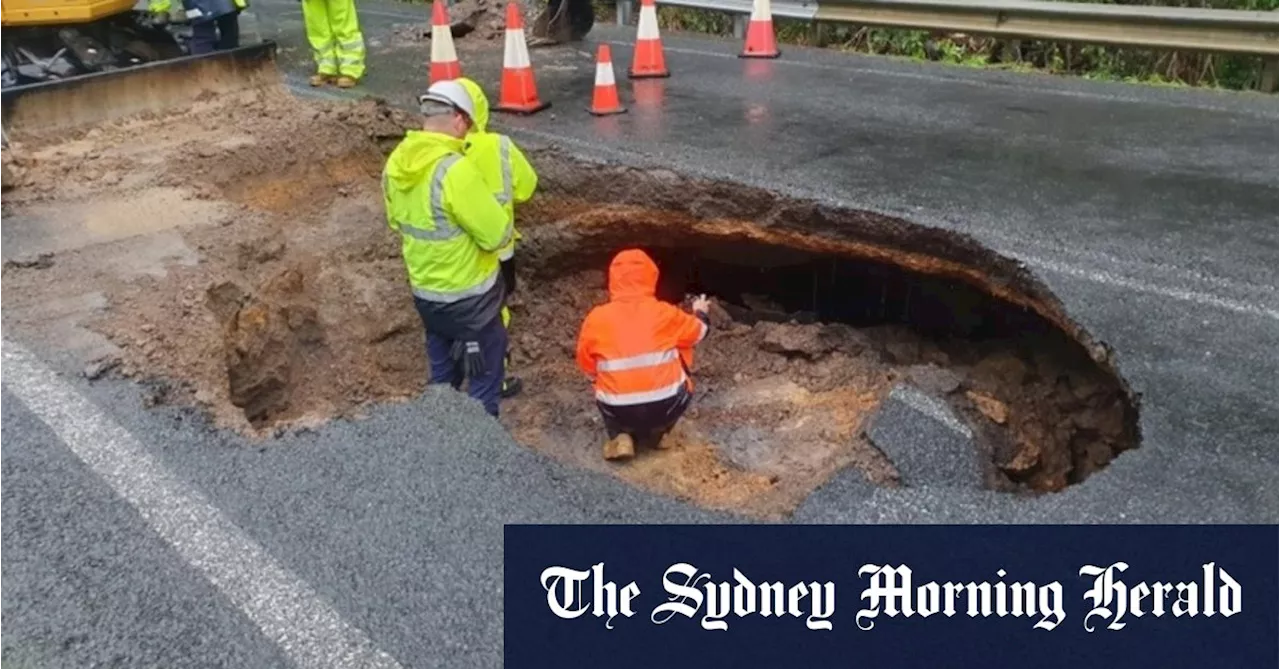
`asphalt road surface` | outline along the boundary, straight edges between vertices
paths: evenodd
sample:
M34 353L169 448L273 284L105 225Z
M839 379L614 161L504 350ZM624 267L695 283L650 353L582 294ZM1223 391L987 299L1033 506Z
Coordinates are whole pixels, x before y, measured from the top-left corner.
M844 475L810 497L794 522L1236 523L1277 521L1277 106L1273 96L1138 87L960 69L789 48L778 62L739 61L734 43L664 36L672 78L622 90L630 114L598 120L587 115L594 43L534 51L540 90L554 108L535 117L497 120L521 140L609 159L743 181L960 231L1027 264L1057 293L1073 317L1116 350L1121 372L1142 396L1143 445L1078 487L1033 500L939 485L883 491ZM123 381L85 382L75 361L36 342L5 342L3 357L3 660L6 667L165 666L495 667L502 658L502 525L517 522L736 522L551 462L518 446L476 406L451 393L439 393L257 447L209 426L182 408L142 409L142 389ZM360 4L371 70L360 91L406 103L425 86L427 45L399 39L397 28L425 21L426 9L369 1ZM259 31L279 37L291 79L299 83L308 70L296 2L256 2ZM486 51L460 45L464 71L489 85L497 81L500 41ZM611 42L620 77L630 58L631 30L600 26L591 37Z

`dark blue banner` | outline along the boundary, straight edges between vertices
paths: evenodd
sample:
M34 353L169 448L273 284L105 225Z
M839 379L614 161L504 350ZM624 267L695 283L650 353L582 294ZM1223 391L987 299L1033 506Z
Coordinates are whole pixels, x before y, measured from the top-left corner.
M505 527L505 664L511 668L601 666L610 669L696 667L1058 667L1276 667L1279 547L1277 526L512 526Z

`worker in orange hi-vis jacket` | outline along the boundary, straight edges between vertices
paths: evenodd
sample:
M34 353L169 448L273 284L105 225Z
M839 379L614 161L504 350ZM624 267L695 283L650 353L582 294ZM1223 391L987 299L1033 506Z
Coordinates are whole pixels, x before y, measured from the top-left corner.
M633 457L636 438L659 439L673 427L686 410L692 398L693 383L688 373L693 361L693 347L704 339L709 330L709 300L703 295L692 301L693 315L655 297L659 271L652 259L641 250L629 249L617 254L611 263L608 274L609 302L593 308L582 324L576 350L576 359L579 366L593 381L597 403L603 417L608 439L604 446L604 458L611 460Z

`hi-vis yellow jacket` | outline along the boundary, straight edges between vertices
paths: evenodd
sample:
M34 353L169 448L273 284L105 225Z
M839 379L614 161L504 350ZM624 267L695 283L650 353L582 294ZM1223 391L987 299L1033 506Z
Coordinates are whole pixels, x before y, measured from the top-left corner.
M148 12L152 14L169 14L172 4L171 0L148 0ZM248 7L248 0L234 0L234 3L237 8L243 10Z
M410 131L389 157L383 175L383 186L388 225L401 234L403 254L414 296L432 302L449 303L484 294L495 285L499 275L497 251L511 243L514 228L507 214L494 198L474 165L462 156L463 141L444 134L424 131Z
M488 132L489 103L481 87L469 78L462 78L457 80L467 91L473 102L475 113L472 123L472 129L466 138L465 155L474 163L497 200L503 207L514 225L514 204L527 202L536 191L538 176L523 153L510 138L502 134ZM521 238L517 230L512 241L499 252L500 259L505 261L513 257L515 242Z

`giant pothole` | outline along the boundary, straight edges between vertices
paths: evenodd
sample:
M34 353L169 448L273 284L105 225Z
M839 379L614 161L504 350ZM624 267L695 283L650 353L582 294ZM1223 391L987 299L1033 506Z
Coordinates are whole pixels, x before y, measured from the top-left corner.
M908 385L946 407L967 427L983 475L972 484L1013 492L1050 492L1081 481L1138 442L1136 405L1105 350L1067 317L1051 294L1018 266L960 237L885 217L797 201L756 189L689 178L671 172L596 165L549 151L531 156L542 176L540 195L521 211L520 287L513 302L512 369L526 380L526 392L504 404L502 421L521 444L555 457L702 505L767 517L785 515L838 470L853 466L875 484L900 485L897 464L867 436L867 423L894 389ZM150 167L163 177L137 183L139 197L158 186L194 188L188 198L237 206L236 215L181 230L200 262L168 266L166 275L104 282L111 307L93 326L122 347L123 372L156 383L158 400L199 405L219 424L259 436L360 413L369 404L411 398L424 390L425 366L421 329L405 287L397 240L385 229L378 179L385 152L410 119L371 102L354 107L317 107L284 100L258 100L224 116L228 131L209 134L210 112L123 126L97 142L122 171ZM665 450L648 451L620 466L599 457L603 436L588 383L574 365L572 352L579 325L590 307L604 299L604 270L612 253L633 246L648 249L662 267L661 295L676 302L687 293L704 291L715 298L714 333L696 353L696 403ZM6 292L37 293L73 267L94 282L93 250L46 270L6 274ZM81 166L76 154L46 150L45 171ZM73 197L90 201L118 188L89 181ZM65 195L44 192L25 204L45 206ZM197 171L179 161L193 153L205 162ZM203 128L203 141L183 134L182 127ZM155 122L168 129L158 142Z

